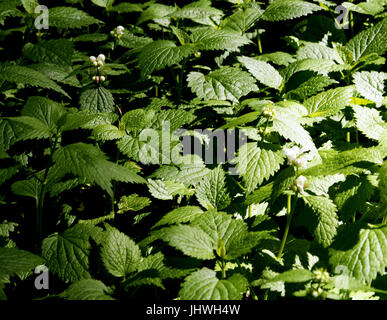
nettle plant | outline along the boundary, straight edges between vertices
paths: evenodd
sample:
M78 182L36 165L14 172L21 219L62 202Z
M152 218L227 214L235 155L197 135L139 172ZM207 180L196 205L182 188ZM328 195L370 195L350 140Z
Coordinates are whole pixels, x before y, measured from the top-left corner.
M41 11L35 8L46 3L30 0L0 0L1 45L0 58L0 298L111 299L244 299L249 300L298 298L309 299L385 299L387 292L387 139L385 83L387 75L384 71L387 33L386 0L341 4L345 14L342 22L337 19L336 3L329 1L280 0L263 2L202 0L183 4L165 0L137 3L109 0L76 0L48 2L48 29L35 27ZM34 281L43 265L49 269L49 290L35 290Z

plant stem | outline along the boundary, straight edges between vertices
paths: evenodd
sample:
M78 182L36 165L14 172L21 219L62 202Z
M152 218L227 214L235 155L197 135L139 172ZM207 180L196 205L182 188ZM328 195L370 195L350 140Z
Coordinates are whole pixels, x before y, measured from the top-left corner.
M252 216L252 204L250 204L248 208L248 217L251 218Z
M285 245L290 227L292 216L293 215L297 199L296 197L296 201L294 203L293 207L292 209L291 202L291 194L288 194L287 203L287 221L284 234L282 239L279 251L277 257L280 258L281 258Z
M257 38L258 42L258 49L260 54L264 53L263 52L262 48L261 39L260 35L258 34Z
M42 240L43 230L43 215L44 203L46 191L47 179L49 171L50 168L53 160L53 157L58 139L58 136L56 136L53 143L51 140L50 149L50 155L49 162L46 169L45 170L43 180L42 180L38 199L37 200L37 216L36 235L36 239L35 248L37 252L39 248L39 246Z
M222 258L222 263L221 261L222 267L222 279L225 279L226 277L226 269L225 271L226 264L224 260Z
M185 58L182 63L182 64L179 77L178 80L178 86L177 99L177 103L179 104L181 100L184 78L185 65L187 60L187 58Z
M349 144L350 142L350 132L348 131L346 135L346 140Z

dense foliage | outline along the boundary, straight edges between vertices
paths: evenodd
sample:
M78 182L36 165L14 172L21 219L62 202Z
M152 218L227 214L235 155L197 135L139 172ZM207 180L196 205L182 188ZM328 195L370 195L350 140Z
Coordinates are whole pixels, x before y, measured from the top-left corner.
M264 299L385 299L387 295L387 139L385 82L387 75L384 71L387 33L386 0L344 2L337 12L335 2L290 0L260 1L238 0L179 2L164 0L142 3L108 0L81 0L47 1L48 13L34 0L0 0L0 295L0 299L36 298L75 299L150 299L157 301L203 299L259 300ZM50 278L48 289L36 290L33 281L48 267ZM48 28L37 28L45 22L45 12L48 16Z

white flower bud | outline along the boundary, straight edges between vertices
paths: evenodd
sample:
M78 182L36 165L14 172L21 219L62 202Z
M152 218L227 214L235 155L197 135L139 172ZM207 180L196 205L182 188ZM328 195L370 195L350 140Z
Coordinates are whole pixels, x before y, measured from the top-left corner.
M100 60L101 61L98 61L97 65L99 66L103 66L104 64L104 62Z
M124 30L126 29L122 26L118 26L116 29L116 31L118 35L122 35Z
M94 56L90 56L89 58L91 63L94 63L96 61L96 57Z
M290 148L284 148L283 150L283 154L288 157L288 162L291 166L293 164L296 159L299 155L300 154L300 150L298 146L293 146L293 147L289 149Z
M105 81L106 80L105 76L101 76L100 78L101 82Z
M98 62L96 61L94 61L93 64L94 66L98 66Z
M101 54L99 54L97 58L98 61L100 61L104 62L105 60L105 55Z
M94 82L96 80L96 76L93 76L92 79Z
M300 193L304 193L304 188L308 187L307 186L307 178L301 175L294 181L294 185L298 188L297 189Z

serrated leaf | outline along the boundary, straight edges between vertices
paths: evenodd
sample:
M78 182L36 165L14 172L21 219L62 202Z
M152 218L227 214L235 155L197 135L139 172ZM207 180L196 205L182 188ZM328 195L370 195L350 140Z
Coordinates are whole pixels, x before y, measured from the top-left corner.
M386 160L381 168L380 167L379 173L379 177L378 181L379 183L380 195L382 203L387 203L387 162Z
M329 90L318 94L306 100L303 104L307 109L309 113L308 117L313 117L316 115L326 117L336 114L339 111L347 106L353 93L353 88L350 86L346 87L341 87Z
M231 200L227 190L225 179L225 174L220 165L217 168L213 170L207 175L204 178L198 185L196 189L195 194L200 204L206 209L215 208L220 210L226 207L230 204Z
M375 109L354 105L353 108L355 111L356 125L359 130L367 137L375 140L379 140L383 132L387 131L387 127L386 123L381 116L379 112Z
M46 88L47 89L51 89L57 92L61 93L66 96L69 97L67 93L58 85L53 81L41 73L33 69L22 66L6 66L0 74L0 80L5 80L9 82L20 84L24 84L36 87Z
M116 140L122 138L127 134L124 130L121 130L115 126L110 124L101 124L103 125L99 125L94 128L92 134L95 139L104 141L108 140Z
M118 209L119 209L118 213L121 213L129 211L139 211L146 207L150 205L151 202L149 198L145 197L141 197L136 194L137 193L126 196L122 196L118 204Z
M286 271L278 275L267 281L265 283L281 281L288 283L298 283L307 282L313 279L314 278L314 274L310 271L305 269L296 269L292 270Z
M258 91L258 87L256 86L255 81L248 73L232 67L224 67L213 71L206 75L199 72L190 72L187 77L188 85L191 89L200 99L211 100L213 99L218 100L230 100L237 103L241 97L246 95L252 91Z
M111 186L111 180L138 183L145 183L144 179L136 174L133 170L118 165L112 162L108 161L106 155L99 149L89 144L81 143L77 143L68 145L57 150L53 158L58 168L63 174L70 173L84 178L91 182L94 182L110 194L112 193Z
M193 47L188 45L178 46L173 42L168 40L158 40L148 44L142 48L141 52L138 58L139 62L139 66L141 70L141 77L144 78L151 74L155 70L160 70L168 66L176 64L193 53Z
M21 2L27 13L32 14L35 12L35 8L39 6L39 4L37 0L21 0Z
M309 59L298 60L288 65L285 69L281 70L281 74L285 82L288 82L292 75L298 72L307 70L314 71L322 75L327 76L330 71L332 71L335 65L334 61L325 59L313 59L307 58Z
M224 30L218 30L213 28L207 27L202 27L204 28L199 28L192 32L191 37L191 41L197 49L202 50L223 50L236 51L240 47L250 42L248 38L237 33L232 31Z
M267 179L277 171L283 162L282 149L279 149L273 145L263 144L259 146L254 142L250 142L239 148L237 160L237 170L238 174L242 175L243 179L245 182L247 193L251 192L266 179Z
M286 97L293 97L295 96L299 100L303 100L320 92L324 90L324 88L333 84L337 83L338 82L326 76L317 75L310 78L306 81L301 84L295 89L289 91L286 95Z
M356 212L360 212L364 210L365 204L371 197L375 189L366 176L349 175L343 183L340 183L334 193L334 201L337 206L339 210L340 215L349 220L349 219L353 217Z
M168 16L175 18L190 19L198 23L213 26L213 22L212 21L221 19L219 18L224 15L222 11L218 9L211 7L211 2L206 0L202 0L200 1L196 1L176 10Z
M82 92L80 98L80 102L81 110L87 110L93 113L106 112L110 112L114 110L114 99L112 95L108 90L101 86L94 89L88 89Z
M213 239L209 235L199 228L186 225L179 225L160 229L162 230L154 231L151 234L164 241L168 242L171 246L176 248L180 250L185 254L192 257L199 259L206 260L215 258L214 252L215 244Z
M297 119L293 116L287 112L277 112L276 118L273 118L273 130L277 131L279 134L285 138L295 142L300 145L313 151L313 152L317 150L310 135L301 125Z
M251 7L241 8L230 16L224 19L221 23L221 28L227 30L231 30L235 32L239 32L241 34L245 34L259 19L262 15L263 11L257 4L251 3Z
M35 44L29 43L23 47L23 56L35 62L45 62L61 66L66 65L71 65L74 52L73 43L72 41L65 39L59 39L55 40L42 40Z
M82 224L78 224L61 234L56 233L44 239L42 243L42 255L47 261L47 266L51 272L58 275L63 281L73 281L90 278L89 267L89 255L91 247L89 239L91 237L102 231L101 228L95 227L91 225Z
M331 199L325 197L308 195L304 197L305 202L311 207L316 214L318 222L314 230L314 235L317 242L324 247L328 247L332 242L337 233L338 221L337 213L337 209L335 205Z
M244 56L240 56L242 57L238 57L238 61L242 63L255 78L265 85L269 87L277 89L281 86L283 79L279 72L268 63Z
M370 54L377 53L375 54L382 55L387 49L387 43L385 40L387 36L387 17L374 26L360 32L354 37L346 44L346 48L348 48L352 54L355 61Z
M116 277L124 277L138 269L141 258L141 253L139 248L136 243L123 233L114 228L109 227L106 232L101 250L101 257L104 265L109 273Z
M103 22L91 16L87 13L78 9L71 7L55 7L49 9L49 26L65 29L76 28L82 28L94 24Z
M114 300L109 294L111 291L104 283L98 280L94 279L84 279L74 283L62 293L59 296L68 300Z
M202 214L203 214L203 210L199 207L195 206L185 206L178 208L171 211L165 215L155 224L153 228L168 224L176 224L181 223L188 222L193 220Z
M362 72L357 72L353 75L354 81L353 79L357 91L365 98L375 102L379 107L383 101L384 87L384 80L387 79L387 74L373 71L370 72L364 71Z
M93 3L101 7L110 8L113 4L116 1L114 0L91 0Z
M217 250L217 246L220 241L223 243L225 252L224 259L231 260L235 259L243 255L249 253L258 243L262 239L271 237L265 232L260 233L256 232L248 232L247 226L243 221L234 219L229 215L225 213L214 211L216 210L211 210L204 213L192 222L191 225L199 228L212 238L213 242L213 250Z
M270 4L266 9L263 14L262 19L269 21L280 21L294 19L299 17L308 15L314 12L322 10L322 7L312 3L304 1L292 0L281 0L279 1L275 1Z
M31 197L37 200L39 198L42 184L39 180L35 178L31 178L31 179L20 181L18 181L12 184L11 188L13 193L17 195Z
M376 278L378 273L384 274L387 263L387 225L373 225L369 224L367 225L356 229L355 227L343 231L342 235L330 250L330 256L329 261L334 267L343 266L347 268L347 274L363 282L369 283Z
M141 13L141 15L136 24L140 24L147 21L155 19L160 19L164 18L164 19L171 13L175 10L175 7L157 3L154 3ZM168 20L164 20L167 24L168 25Z
M71 67L67 67L60 65L49 63L39 63L37 64L29 65L29 67L43 74L52 80L57 81L61 83L76 87L81 87L81 85L75 75L70 77L68 76L72 71Z
M7 282L8 278L13 275L18 274L24 273L30 271L34 268L39 265L44 264L44 259L27 251L14 248L7 248L3 247L5 248L0 248L0 282Z
M241 275L236 273L230 278L219 280L216 275L216 272L207 268L204 268L193 273L186 278L179 293L179 297L184 300L241 300L243 293L247 289L248 281Z

